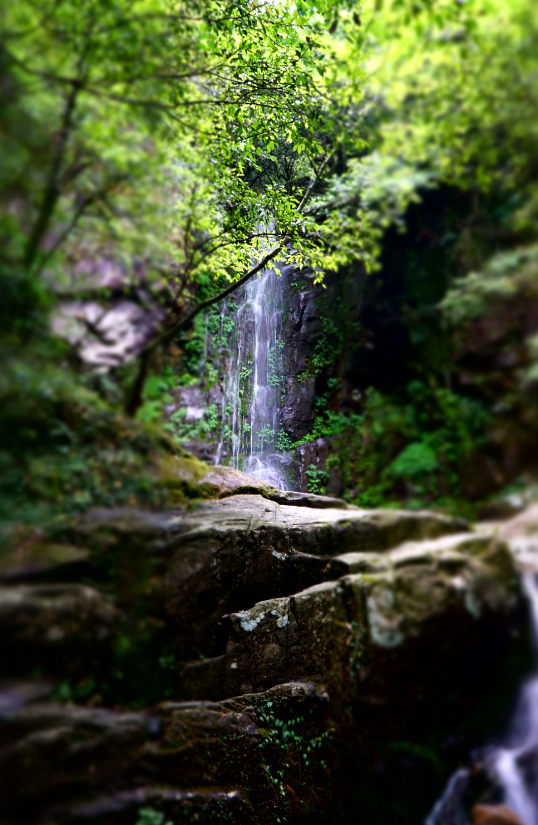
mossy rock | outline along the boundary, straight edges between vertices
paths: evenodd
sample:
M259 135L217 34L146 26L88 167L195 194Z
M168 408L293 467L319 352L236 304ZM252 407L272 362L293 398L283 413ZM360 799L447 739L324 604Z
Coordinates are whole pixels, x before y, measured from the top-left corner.
M193 499L223 498L232 495L248 493L260 494L268 498L278 495L279 491L253 477L233 468L221 466L210 466L200 461L192 455L167 455L160 458L158 470L161 484L167 489L169 505L182 505L187 501Z

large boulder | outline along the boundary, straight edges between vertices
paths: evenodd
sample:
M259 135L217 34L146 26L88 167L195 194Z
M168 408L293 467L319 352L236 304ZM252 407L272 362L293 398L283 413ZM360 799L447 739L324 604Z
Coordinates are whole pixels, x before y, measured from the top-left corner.
M167 610L178 626L178 653L184 658L213 655L224 652L227 631L221 617L264 599L277 596L286 596L327 579L325 569L332 556L351 551L382 551L407 539L420 539L458 532L467 527L464 521L433 513L390 510L367 511L356 508L328 507L312 509L310 495L296 494L291 500L302 504L281 504L258 495L236 495L217 502L203 503L194 512L184 515L169 545L171 552L167 566L166 585Z
M309 754L313 743L318 748L327 737L329 705L327 693L311 683L289 682L259 693L241 695L221 702L199 702L169 703L163 707L164 734L160 747L161 765L165 781L180 787L217 787L240 788L252 806L251 822L278 823L283 814L301 798L303 807L318 807L310 789L314 775L321 773L318 765L310 764Z
M209 498L220 499L230 496L249 494L257 494L281 504L295 504L299 506L308 506L318 509L324 508L355 509L344 501L330 496L318 495L308 492L306 485L302 485L301 492L283 491L258 478L231 467L217 465L209 466L191 455L168 455L161 459L160 468L161 481L168 490L171 504L183 504L186 499L200 499Z
M334 701L345 695L359 696L371 692L374 684L378 697L390 687L390 673L404 672L409 666L412 649L431 647L442 670L453 669L453 659L459 656L458 650L447 658L456 631L465 641L459 650L466 658L475 646L488 640L492 621L508 628L519 598L519 587L516 569L508 546L493 535L471 535L463 534L417 543L408 543L383 554L374 571L351 573L333 581L325 581L290 596L266 600L230 616L230 634L226 655L193 663L185 669L183 690L189 695L208 699L264 689L290 678L324 681ZM329 565L352 569L358 562L359 552L333 560ZM419 676L427 681L428 672Z
M130 508L94 511L78 520L70 532L70 551L49 553L44 564L6 562L0 597L0 620L8 641L2 663L9 681L0 686L0 819L74 824L136 825L142 809L146 823L279 823L421 821L439 790L444 743L461 722L472 719L486 692L496 692L517 626L520 594L514 561L502 537L486 526L473 533L463 521L434 513L361 510L329 498L244 485L245 477L225 472L213 500L203 499L198 481L176 509L156 514ZM67 575L69 582L78 570L93 583L48 583L39 577ZM141 688L130 693L116 683L118 672ZM530 525L522 522L511 526L512 535L524 533L528 551ZM14 651L20 650L30 667L19 669ZM89 705L58 703L65 694ZM138 709L142 701L151 708L143 712L129 710L129 701ZM87 694L80 688L94 680L94 688Z

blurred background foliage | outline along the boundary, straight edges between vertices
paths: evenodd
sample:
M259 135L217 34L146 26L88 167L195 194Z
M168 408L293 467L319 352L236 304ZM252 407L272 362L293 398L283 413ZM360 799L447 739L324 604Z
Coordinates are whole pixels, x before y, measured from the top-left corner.
M49 521L96 505L129 503L147 506L160 500L153 482L145 477L161 450L175 449L159 431L124 416L123 410L135 411L129 400L149 375L147 355L192 308L234 282L271 243L283 235L293 238L296 259L321 267L334 265L352 249L321 241L315 216L298 216L297 207L310 180L317 181L338 144L360 140L351 114L343 125L338 118L360 99L356 73L348 78L337 101L327 94L341 61L324 41L327 18L332 20L339 7L331 0L316 5L215 0L167 3L162 0L118 0L9 2L0 10L0 172L1 408L2 516L9 532L17 522L47 530ZM92 301L104 318L119 295L131 296L151 311L152 323L139 347L102 368L89 367L81 355L81 345L107 342L99 319L84 315L58 335L58 313L65 303L79 311L82 301Z
M1 350L0 403L2 515L9 530L22 521L33 529L94 505L132 503L150 507L161 501L151 468L154 456L176 448L159 426L169 386L166 359L156 345L193 307L234 283L270 245L285 236L294 242L290 262L322 271L367 270L365 328L370 336L362 408L350 416L333 409L335 353L346 343L327 333L329 353L319 351L320 401L310 438L333 436L348 498L366 506L405 500L412 506L434 503L458 509L490 489L462 483L473 454L499 454L518 428L535 432L538 359L536 332L527 335L511 319L537 299L538 10L533 0L384 0L281 3L214 0L167 4L161 0L7 1L0 12L0 230ZM50 327L61 301L96 300L105 312L115 294L141 287L145 301L156 310L155 325L144 347L153 351L142 378L152 373L137 420L122 413L141 372L136 358L100 372L83 365L76 336L59 337ZM188 382L197 358L197 329L172 341L192 362L183 379ZM488 358L468 356L486 320L494 328ZM80 337L99 339L99 333L86 318ZM497 488L513 481L511 473L498 473ZM296 208L312 182L308 209Z
M370 152L348 164L346 188L361 187L371 222L379 228L378 272L367 281L363 325L369 332L365 388L372 387L359 425L348 427L333 460L347 472L348 496L358 504L372 505L406 500L411 507L434 503L473 515L473 503L513 483L524 470L535 471L537 426L536 307L538 280L536 252L538 53L538 7L527 0L458 3L400 2L376 2L364 8L363 19L369 42L367 66L370 97Z

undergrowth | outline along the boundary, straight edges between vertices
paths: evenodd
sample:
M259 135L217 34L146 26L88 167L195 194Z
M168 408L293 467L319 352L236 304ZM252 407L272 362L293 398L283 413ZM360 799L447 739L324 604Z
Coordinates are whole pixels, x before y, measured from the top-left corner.
M330 439L330 455L325 467L309 466L306 471L310 492L325 493L329 466L336 466L344 489L344 497L360 506L369 507L404 505L410 508L418 508L428 504L457 510L464 506L461 485L461 468L472 452L488 445L487 427L491 424L491 416L481 402L457 394L445 387L430 387L417 380L408 384L405 399L390 398L375 391L368 392L362 415L346 415L325 410L316 418L312 433L291 446L295 448L318 438Z
M164 491L157 485L153 467L160 456L175 449L165 434L150 424L129 419L91 388L90 382L49 356L45 346L44 352L5 352L0 383L0 530L4 538L13 537L23 524L26 531L38 529L42 534L53 534L71 517L92 507L137 506L148 508L159 506L164 502Z

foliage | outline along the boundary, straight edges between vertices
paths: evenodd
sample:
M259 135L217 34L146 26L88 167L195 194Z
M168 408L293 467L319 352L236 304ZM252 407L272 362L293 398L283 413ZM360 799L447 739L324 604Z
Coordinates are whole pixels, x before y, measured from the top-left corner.
M378 15L370 6L371 33L378 46L371 54L371 68L377 93L382 97L386 112L379 120L379 152L384 164L398 161L407 165L412 175L421 169L438 181L450 182L459 186L483 189L500 183L504 189L516 189L528 203L519 215L528 214L535 196L535 163L536 121L534 114L536 87L536 46L538 35L538 19L535 4L526 0L471 0L465 4L437 3L403 3L394 0L384 4L383 13ZM420 186L413 185L411 193L416 193Z
M518 247L498 253L488 260L482 272L471 272L453 283L440 305L444 315L454 327L460 326L466 322L485 316L494 305L505 304L507 300L524 291L528 294L534 291L538 282L538 246Z
M303 267L307 262L322 274L323 268L333 268L351 253L352 241L335 246L338 230L299 207L308 183L335 170L329 162L338 145L362 145L351 114L361 94L359 69L343 83L340 59L324 29L324 20L339 12L336 0L323 0L318 4L233 0L197 0L193 3L159 0L93 0L87 3L10 0L2 16L4 35L0 66L6 95L2 111L0 189L4 207L2 228L10 242L1 251L11 272L25 271L58 290L99 288L98 272L106 260L121 269L125 281L138 284L141 270L154 299L164 301L171 326L201 292L237 279L276 242L275 253ZM346 16L339 37L352 41L355 36L351 17ZM328 92L338 81L340 89L337 101Z
M343 413L336 413L330 410L324 410L321 415L316 417L311 433L303 438L292 444L292 449L301 445L320 438L326 438L346 432L351 428L360 429L363 424L363 417L356 415L347 415Z
M310 492L324 492L329 464L336 465L343 483L346 497L360 506L372 507L407 502L412 507L435 503L441 506L456 506L461 497L461 470L467 458L476 450L488 444L488 429L491 419L483 405L444 388L431 388L415 380L408 386L405 401L384 396L374 391L369 391L363 415L349 416L327 412L315 422L313 433L299 443L307 443L313 436L330 438L331 453L325 468L310 466L306 471Z
M324 494L328 480L328 473L318 468L314 464L310 464L305 471L308 482L308 491L315 494Z
M165 814L150 807L140 808L136 825L171 825L170 822L165 823Z
M282 429L278 435L277 442L277 446L278 452L283 453L289 452L292 448L292 442L290 437L286 431Z
M126 419L89 387L81 384L69 370L55 368L49 352L33 350L31 359L5 358L0 379L0 438L1 444L0 517L3 531L11 531L17 522L45 532L61 528L65 519L93 506L112 506L125 505L154 506L163 502L163 494L155 480L153 468L158 456L172 451L172 446L163 434L150 426Z
M137 419L141 421L150 422L161 422L162 416L163 404L168 404L173 403L172 391L175 387L176 383L176 379L169 365L160 375L152 375L146 382L144 389L144 401L137 413Z
M268 380L269 386L274 387L280 386L282 382L282 364L284 345L284 341L280 340L274 345L270 345L268 353Z
M424 441L408 444L386 470L387 474L399 479L409 479L413 482L429 475L438 469L438 462L435 453Z
M206 437L214 438L218 428L219 420L216 402L204 409L203 416L193 423L189 423L185 420L187 411L184 407L179 407L172 413L168 422L163 425L163 429L173 435L175 441L180 444L196 440L206 440Z

